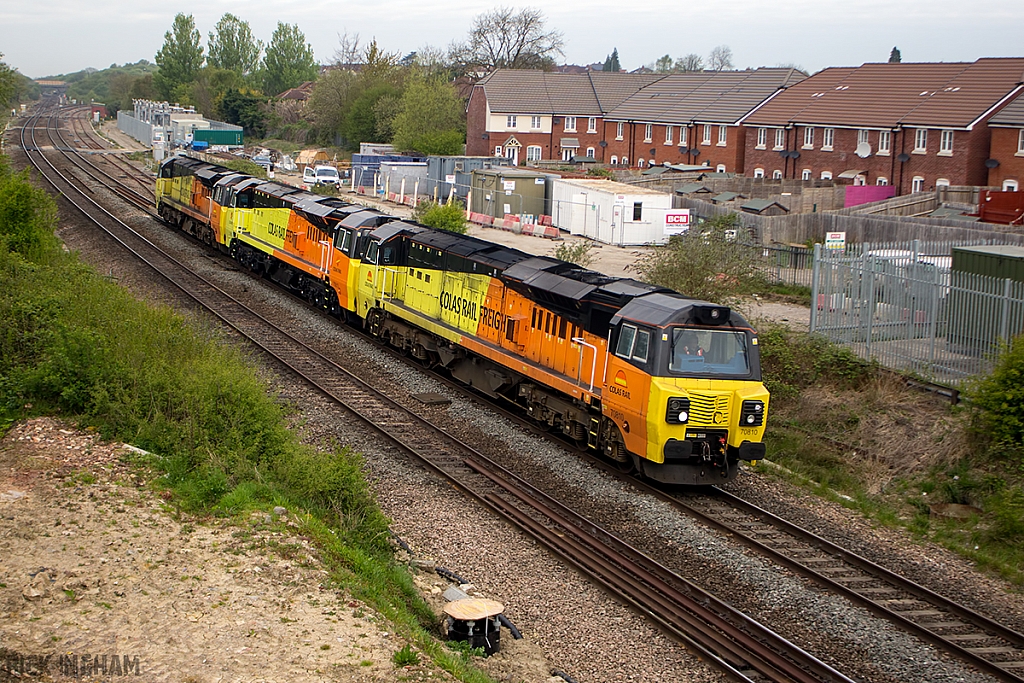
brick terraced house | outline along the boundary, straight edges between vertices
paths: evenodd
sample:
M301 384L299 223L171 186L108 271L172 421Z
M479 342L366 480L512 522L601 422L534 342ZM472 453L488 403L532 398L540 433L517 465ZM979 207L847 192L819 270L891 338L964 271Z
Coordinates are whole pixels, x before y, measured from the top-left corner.
M1020 93L1024 79L1024 58L985 58L969 63L884 63L828 68L786 89L745 118L747 129L744 175L793 179L848 178L856 184L896 185L898 194L929 190L941 185L983 185L989 182L990 119Z
M795 69L777 68L760 68L755 70L713 72L707 71L668 75L632 94L605 116L606 163L643 168L665 163L709 166L720 172L743 173L746 132L743 122L745 118L790 86L806 78L806 74Z
M506 156L519 166L543 160L571 160L575 157L590 157L600 162L605 162L604 115L642 87L660 79L662 75L601 72L573 73L558 73L524 70L496 70L476 84L470 96L467 113L467 137L466 154L472 156Z
M990 118L988 125L991 131L991 139L989 157L985 162L988 169L988 185L1007 191L1018 191L1024 188L1024 93Z

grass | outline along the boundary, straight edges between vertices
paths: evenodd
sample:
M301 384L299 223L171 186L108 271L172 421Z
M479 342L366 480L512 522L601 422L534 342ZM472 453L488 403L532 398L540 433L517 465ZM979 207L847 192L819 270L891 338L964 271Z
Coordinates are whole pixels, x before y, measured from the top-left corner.
M317 548L335 584L385 615L395 626L395 631L460 680L476 683L490 680L471 665L447 653L432 639L437 617L420 596L405 568L394 562L388 539L388 525L361 473L361 456L348 448L326 453L302 444L288 427L290 411L260 378L259 372L241 351L220 342L217 330L190 324L171 310L142 304L61 249L53 234L56 211L48 195L32 188L24 174L12 174L0 158L0 313L0 425L39 415L54 415L98 431L103 437L135 445L154 455L132 457L136 468L161 475L155 481L177 515L245 517L284 505ZM197 519L190 517L182 531L186 533Z

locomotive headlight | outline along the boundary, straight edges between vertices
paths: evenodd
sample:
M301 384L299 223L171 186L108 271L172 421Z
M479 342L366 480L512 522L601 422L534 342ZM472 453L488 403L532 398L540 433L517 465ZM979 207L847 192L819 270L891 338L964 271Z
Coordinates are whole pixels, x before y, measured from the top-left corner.
M764 422L764 402L759 400L747 400L742 402L740 420L740 426L761 426Z
M672 397L667 400L666 421L675 424L684 424L688 421L690 403L688 398L684 397Z

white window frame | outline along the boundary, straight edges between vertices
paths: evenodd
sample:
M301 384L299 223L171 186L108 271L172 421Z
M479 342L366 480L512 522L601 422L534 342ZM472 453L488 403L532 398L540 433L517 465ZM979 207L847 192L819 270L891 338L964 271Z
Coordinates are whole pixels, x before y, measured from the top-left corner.
M616 125L616 140L622 140L624 135L624 122L618 122Z
M758 129L757 134L756 149L766 149L767 145L767 128L762 127Z
M716 172L719 173L725 173L726 171L726 165L724 164L718 164L716 167Z
M918 154L925 154L927 151L927 146L928 130L925 128L915 128L914 147L911 153Z
M801 175L801 180L806 181L811 180L812 173L811 169L803 169Z
M943 156L952 156L953 152L954 134L954 130L942 130L940 133L940 146L938 155Z
M542 116L531 116L531 130L537 130L542 128Z
M646 163L644 159L640 158L637 163L639 169L640 168L644 168Z
M936 188L941 187L949 187L951 184L949 179L945 178L937 178L935 185Z
M823 138L821 150L826 151L832 151L834 146L835 128L823 128Z
M566 116L564 120L564 132L576 132L576 116Z
M703 127L702 145L711 145L712 130L712 126L709 124L704 124Z
M774 180L781 180L783 177L783 171L777 169L773 171L772 178Z
M804 130L803 142L802 149L814 149L814 127L805 127Z
M678 146L686 146L688 139L688 126L679 126L679 133Z
M665 137L665 144L670 145L674 144L673 138L674 126L670 125L666 125L665 132L666 130Z
M542 146L536 145L531 145L526 147L526 162L536 162L542 159L543 150ZM535 151L535 154L532 152Z
M718 139L717 146L723 146L723 147L727 145L728 127L724 125L720 125L718 128Z
M629 159L627 156L623 156L621 160L621 165L626 166L628 167L629 163Z
M832 173L829 171L822 171L820 177L823 180L832 180Z
M517 127L517 115L507 115L506 120L506 129L511 130L515 130Z
M911 193L921 192L924 190L924 177L920 176L914 176L912 180Z
M588 117L588 122L587 133L597 133L597 117Z
M784 149L785 143L785 129L779 128L775 131L773 150L780 150Z
M592 158L596 158L595 148L593 147L587 147L586 150L586 156Z
M879 131L878 140L878 148L876 154L881 155L889 155L891 151L891 131L884 130Z
M1018 141L1018 148L1016 154L1019 155L1024 155L1024 128L1019 130Z
M1019 191L1019 184L1017 180L1013 179L1004 179L1002 186L1002 191Z
M887 186L889 183L887 178L883 176L879 176L876 180L876 185L879 186Z
M609 160L610 165L618 165L618 158L615 154L610 157L610 162Z
M753 177L755 178L759 178L763 179L765 176L765 172L763 168L755 168L754 171ZM760 129L763 130L765 129Z
M504 157L503 148L501 145L499 145L495 147L494 156L497 157Z
M561 150L561 160L564 161L571 162L573 157L577 155L578 151L578 148L572 147L563 147Z
M644 142L648 143L652 141L653 137L653 124L647 123L645 125Z
M865 143L870 144L869 136L871 132L867 129L859 129L858 132L858 145Z

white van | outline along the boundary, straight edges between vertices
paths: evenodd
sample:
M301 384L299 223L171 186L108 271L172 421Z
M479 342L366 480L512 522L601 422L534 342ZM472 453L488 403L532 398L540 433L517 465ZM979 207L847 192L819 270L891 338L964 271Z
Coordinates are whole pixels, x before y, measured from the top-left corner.
M319 165L314 168L315 176L315 185L327 185L340 186L340 178L337 169L332 166Z

